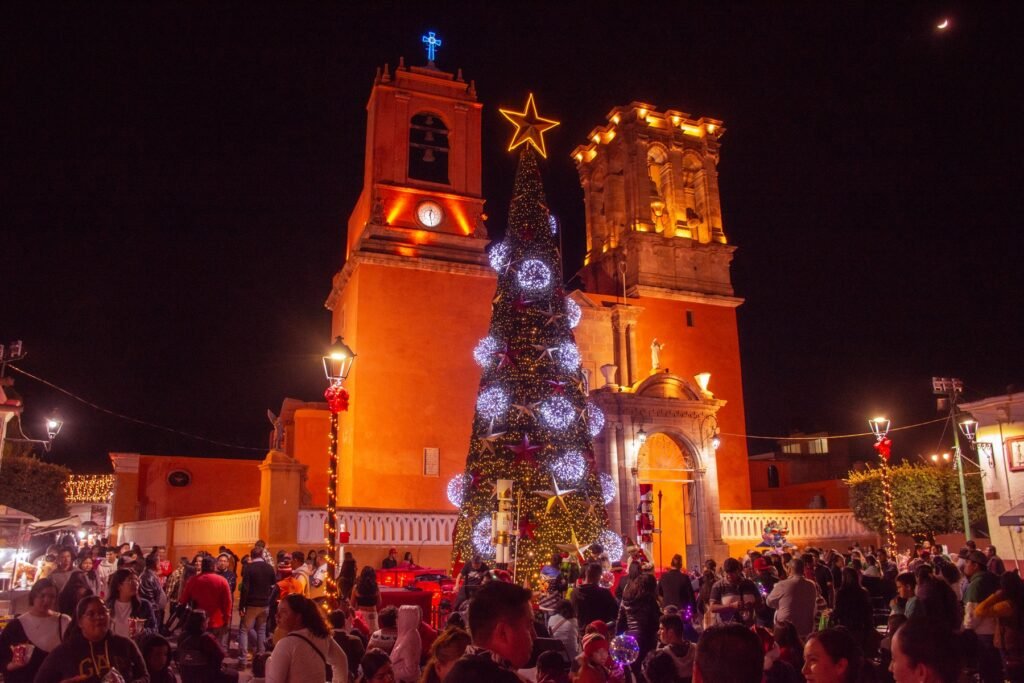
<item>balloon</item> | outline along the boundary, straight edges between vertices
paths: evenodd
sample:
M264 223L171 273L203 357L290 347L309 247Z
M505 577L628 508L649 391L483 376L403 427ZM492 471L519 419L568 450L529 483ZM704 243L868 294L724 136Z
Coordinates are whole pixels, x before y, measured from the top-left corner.
M633 636L626 634L621 634L612 639L609 650L610 654L614 661L622 665L630 665L638 659L640 649L637 641Z

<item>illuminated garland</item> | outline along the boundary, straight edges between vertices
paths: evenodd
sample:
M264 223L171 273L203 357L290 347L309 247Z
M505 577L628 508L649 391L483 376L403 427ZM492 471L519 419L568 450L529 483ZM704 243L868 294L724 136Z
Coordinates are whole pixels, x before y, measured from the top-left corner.
M329 386L325 393L330 410L330 424L328 454L329 458L327 500L325 526L325 538L327 549L327 575L325 583L325 593L327 600L325 607L333 609L339 604L339 591L336 578L337 574L337 554L338 532L337 528L338 456L338 412L348 410L348 394L339 380Z
M115 481L115 475L111 474L103 475L73 475L69 476L64 486L65 497L67 504L88 503L107 503L113 494Z
M883 434L873 446L881 460L881 479L883 495L884 529L884 545L890 557L896 557L897 547L895 535L895 519L893 505L890 475L889 461L891 454L892 440Z

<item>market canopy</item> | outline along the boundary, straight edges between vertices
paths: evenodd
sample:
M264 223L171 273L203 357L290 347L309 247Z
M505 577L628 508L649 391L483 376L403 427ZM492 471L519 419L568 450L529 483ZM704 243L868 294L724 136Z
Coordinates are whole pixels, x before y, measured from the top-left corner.
M81 519L77 516L68 516L69 517L34 522L29 525L29 529L33 535L58 531L71 530L77 530L81 525Z
M999 522L1000 526L1020 526L1024 525L1024 502L1011 508L999 516Z
M7 522L39 522L38 518L30 514L5 505L0 505L0 523Z

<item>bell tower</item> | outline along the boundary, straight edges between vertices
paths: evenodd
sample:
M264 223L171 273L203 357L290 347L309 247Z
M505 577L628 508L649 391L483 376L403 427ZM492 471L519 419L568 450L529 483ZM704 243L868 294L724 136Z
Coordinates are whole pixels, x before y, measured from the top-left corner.
M332 313L331 338L342 335L358 356L346 385L351 394L350 409L340 415L338 487L340 506L390 509L441 510L448 507L444 484L464 467L476 396L478 369L472 361L472 348L488 328L496 277L486 258L487 235L481 189L481 111L473 83L435 66L433 52L441 41L431 33L426 66L406 66L403 59L393 71L386 65L377 70L367 105L364 175L361 193L349 217L344 266L334 275L326 306ZM310 491L321 491L326 484L326 447L322 460L310 464Z

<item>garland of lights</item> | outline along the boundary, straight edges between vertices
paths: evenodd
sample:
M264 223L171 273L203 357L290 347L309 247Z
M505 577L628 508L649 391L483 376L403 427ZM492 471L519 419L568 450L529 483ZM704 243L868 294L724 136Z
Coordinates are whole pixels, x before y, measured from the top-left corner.
M552 274L550 268L542 261L538 259L528 259L519 266L516 278L519 285L523 290L532 293L540 292L546 289L550 286L552 279Z
M496 272L503 273L508 266L510 262L511 249L506 242L501 242L493 246L488 253L489 263Z
M505 415L509 408L510 404L508 395L505 390L498 386L492 386L480 392L476 404L476 408L480 416L490 421L495 420Z
M873 446L881 460L881 480L883 496L883 509L885 521L884 536L884 545L891 557L895 557L897 550L895 535L895 519L892 496L889 462L891 454L892 440L885 436L881 436Z
M566 317L570 328L575 329L581 320L582 316L582 311L578 303L570 297L566 297L565 302Z
M454 507L461 507L468 491L473 478L467 474L457 474L449 480L446 490L448 499Z
M543 401L539 409L542 423L549 428L560 431L567 429L575 421L577 414L576 409L570 401L563 396L555 396Z
M116 476L112 474L98 475L73 475L69 476L64 485L65 499L68 504L91 503L108 503L113 493Z
M571 371L575 371L579 369L582 361L580 353L576 344L572 341L567 341L558 346L557 353L559 364L566 370Z
M614 500L617 493L617 488L613 479L608 473L601 473L599 476L599 480L603 502L605 505L609 504Z
M487 369L493 366L496 354L502 349L501 344L494 337L488 336L480 340L473 350L473 356L476 363L482 368Z
M325 537L327 549L327 568L325 584L325 594L328 606L333 609L339 602L339 589L336 578L337 574L337 554L338 534L337 525L338 469L338 412L347 411L349 396L340 381L333 381L324 393L330 410L328 481L325 525Z
M586 461L584 455L579 450L571 450L560 455L550 463L549 468L558 482L567 486L572 486L576 485L583 479L586 474Z
M613 563L620 561L624 553L624 545L619 535L610 530L604 530L597 538L595 542L601 545L608 557L609 561Z
M587 406L588 424L588 430L591 437L597 437L601 432L605 425L605 417L603 412L595 403L588 402Z

